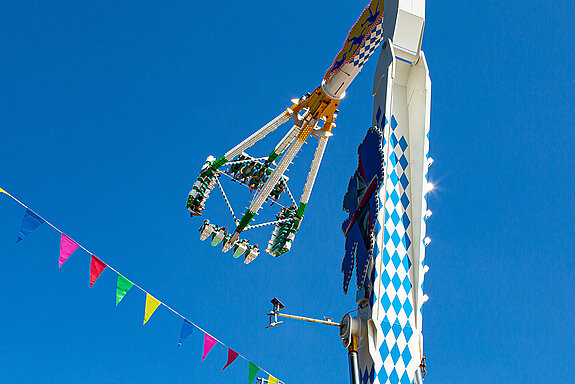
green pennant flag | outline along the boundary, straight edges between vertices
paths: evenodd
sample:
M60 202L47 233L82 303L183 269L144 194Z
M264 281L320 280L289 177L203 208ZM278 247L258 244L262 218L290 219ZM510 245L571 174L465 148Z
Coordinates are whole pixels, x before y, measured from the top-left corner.
M249 384L253 384L252 383L256 375L260 368L251 362L249 362Z
M117 288L116 293L116 305L120 304L119 303L127 293L132 287L134 284L130 281L124 277L122 275L118 274Z

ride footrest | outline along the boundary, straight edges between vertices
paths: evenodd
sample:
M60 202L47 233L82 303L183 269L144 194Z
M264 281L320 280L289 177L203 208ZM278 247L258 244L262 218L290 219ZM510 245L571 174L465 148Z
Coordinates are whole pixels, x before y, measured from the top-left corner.
M209 220L205 220L201 227L199 228L200 236L200 240L204 241L211 236L211 245L216 246L221 243L224 244L229 240L230 236L227 232L227 227L218 227L218 226L209 222ZM243 255L245 264L248 264L259 256L260 251L257 245L250 245L248 240L239 239L234 245L233 250L233 257L238 258Z

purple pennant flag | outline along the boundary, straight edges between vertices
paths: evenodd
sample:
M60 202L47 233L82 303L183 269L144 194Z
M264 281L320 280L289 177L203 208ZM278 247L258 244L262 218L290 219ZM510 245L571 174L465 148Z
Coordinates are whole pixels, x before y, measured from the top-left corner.
M226 365L223 367L222 371L226 369L228 366L232 364L239 355L238 353L229 348L228 349L228 357Z
M61 240L60 255L59 262L59 266L60 268L63 264L69 257L79 246L79 245L69 238L69 237L62 233Z
M203 352L202 361L203 361L209 352L217 342L217 339L206 333L205 332L205 337L204 341Z

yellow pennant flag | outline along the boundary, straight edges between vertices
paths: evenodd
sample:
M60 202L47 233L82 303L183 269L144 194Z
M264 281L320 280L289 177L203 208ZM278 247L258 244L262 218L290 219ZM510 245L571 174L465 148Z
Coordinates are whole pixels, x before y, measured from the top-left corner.
M146 298L145 309L145 313L144 320L143 324L147 324L146 323L161 303L161 302L149 294L147 294Z
M4 193L8 195L8 193L4 190L1 188L0 189L0 193Z
M274 377L270 374L268 380L268 384L279 384L279 379L278 379Z

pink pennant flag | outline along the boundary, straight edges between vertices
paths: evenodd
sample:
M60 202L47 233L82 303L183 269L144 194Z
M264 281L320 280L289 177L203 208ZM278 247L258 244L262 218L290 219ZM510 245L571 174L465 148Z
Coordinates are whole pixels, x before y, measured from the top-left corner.
M228 357L226 365L223 367L222 371L226 369L228 366L232 364L239 355L238 353L229 348L228 349Z
M61 240L60 255L59 262L59 266L60 268L63 264L69 257L79 246L78 244L77 244L72 240L64 234L62 232Z
M203 353L202 362L213 347L216 344L217 340L209 334L205 333L205 336L203 349Z

